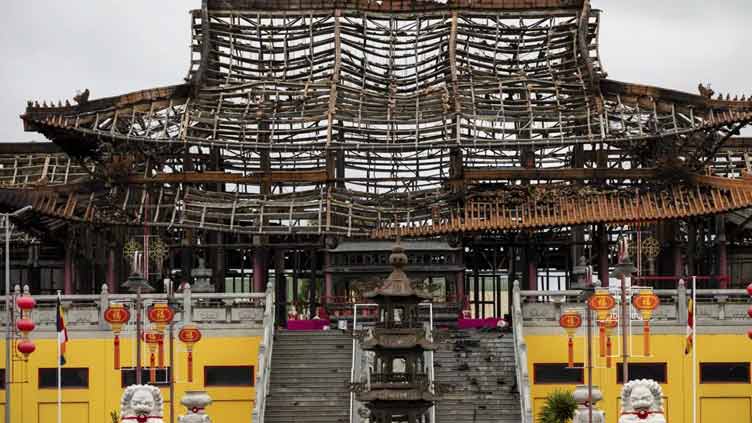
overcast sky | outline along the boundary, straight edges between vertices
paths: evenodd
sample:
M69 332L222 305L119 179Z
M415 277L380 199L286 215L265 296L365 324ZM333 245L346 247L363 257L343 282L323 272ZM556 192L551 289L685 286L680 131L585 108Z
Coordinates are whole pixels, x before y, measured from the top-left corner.
M41 141L44 137L35 133L24 133L19 119L28 99L57 100L72 98L77 89L89 88L95 98L127 93L131 91L182 82L188 71L190 34L189 10L201 6L199 0L7 0L0 21L2 25L0 74L5 88L0 98L0 141ZM726 0L715 2L698 0L593 0L593 6L604 10L601 32L601 54L610 78L696 92L698 81L710 82L716 91L752 95L752 54L750 50L752 43L752 0Z

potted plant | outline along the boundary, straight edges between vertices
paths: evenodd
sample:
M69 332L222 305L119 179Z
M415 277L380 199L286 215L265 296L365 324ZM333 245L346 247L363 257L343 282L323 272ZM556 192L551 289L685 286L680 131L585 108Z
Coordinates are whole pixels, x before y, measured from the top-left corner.
M538 417L538 423L567 423L573 419L577 404L572 393L560 390L556 390L548 395Z

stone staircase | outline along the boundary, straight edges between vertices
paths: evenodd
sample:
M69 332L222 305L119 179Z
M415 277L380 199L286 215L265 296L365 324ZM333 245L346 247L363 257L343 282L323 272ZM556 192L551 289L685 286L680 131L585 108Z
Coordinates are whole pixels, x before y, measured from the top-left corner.
M349 419L350 393L349 389L352 358L352 336L337 330L313 332L295 332L280 330L275 335L274 346L272 356L270 389L266 404L265 423L347 423Z
M453 389L442 397L437 406L436 414L438 423L519 423L521 419L519 395L516 384L516 374L513 337L512 333L502 333L496 330L490 331L468 331L451 330L437 332L437 350L434 357L435 378L436 382L451 385Z

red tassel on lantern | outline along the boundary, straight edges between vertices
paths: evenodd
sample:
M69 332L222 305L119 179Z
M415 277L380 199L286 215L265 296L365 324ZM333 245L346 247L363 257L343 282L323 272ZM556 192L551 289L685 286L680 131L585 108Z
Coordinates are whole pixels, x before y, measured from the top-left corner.
M156 381L156 356L154 352L153 351L150 355L150 383L155 385Z
M607 342L607 355L606 359L607 363L607 368L611 369L612 365L612 356L611 358L612 352L612 342L610 337L608 337Z
M602 322L598 322L599 328L599 336L600 346L599 344L600 357L603 358L606 356L606 328L604 323Z
M163 339L163 335L159 333L154 330L150 330L144 334L144 340L147 344L149 349L150 355L150 383L156 383L157 355L158 346L162 343Z
M193 382L193 346L202 339L202 335L199 329L194 325L186 325L178 332L178 338L186 345L188 366L187 372L188 374L188 382Z
M193 382L193 355L192 351L189 350L187 354L187 368L188 382Z
M573 340L577 330L582 325L582 316L575 310L567 310L561 315L559 322L561 327L564 328L568 336L568 368L574 368L574 342Z
M119 370L121 366L120 361L120 342L119 335L122 329L123 325L127 323L130 319L130 313L126 307L122 304L113 304L104 312L104 318L111 326L114 336L114 369Z
M120 365L120 340L119 335L116 334L114 338L114 368L115 370L119 370L121 366Z
M163 369L165 368L164 359L164 339L163 337L159 339L158 348L159 369Z
M650 326L649 322L652 316L653 311L660 305L660 299L654 294L652 289L646 288L648 289L642 289L638 294L633 297L633 306L640 311L644 323L643 325L644 331L643 335L644 343L644 356L650 356Z
M613 333L614 329L618 327L618 318L612 314L607 319L602 322L602 327L605 331L606 343L606 367L611 369L612 363L612 343L611 336Z

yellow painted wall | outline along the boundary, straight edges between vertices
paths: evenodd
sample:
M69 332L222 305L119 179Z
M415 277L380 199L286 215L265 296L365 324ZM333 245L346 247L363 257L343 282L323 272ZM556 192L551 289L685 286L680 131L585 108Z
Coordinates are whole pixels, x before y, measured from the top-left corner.
M646 358L633 358L632 363L667 363L667 383L662 385L665 398L666 416L670 423L691 423L692 373L692 357L684 354L685 335L652 335L651 340L652 357ZM698 384L699 399L698 418L699 423L752 423L752 384ZM533 363L567 363L566 336L525 336L528 347L529 372L531 376L533 404L536 413L542 407L546 395L556 389L574 390L574 385L538 385L533 382ZM749 362L752 358L752 345L745 335L700 335L698 341L698 362ZM598 368L593 371L593 383L599 386L604 394L604 400L597 405L607 413L607 423L616 423L618 419L620 394L622 385L616 383L616 365L610 369ZM583 337L577 337L575 344L576 362L584 362L585 346ZM632 337L636 354L642 354L642 336ZM594 355L598 361L597 366L604 367L606 362L598 357L597 330L594 339Z
M187 383L187 362L184 348L179 341L175 341L176 417L185 413L185 408L178 403L184 392L190 390L207 390L215 402L207 410L214 423L249 422L255 396L255 389L251 387L226 388L204 387L204 366L253 366L256 371L260 337L206 337L194 347L194 383ZM79 423L111 423L110 411L119 411L119 403L122 393L120 372L113 369L113 342L111 338L101 339L77 339L74 332L68 344L67 363L65 367L76 368L89 367L89 389L63 389L63 421ZM54 339L34 339L38 349L30 358L28 363L18 362L14 365L14 383L12 387L12 423L53 423L57 421L57 391L53 389L38 389L38 369L56 367L57 346ZM121 346L122 367L131 367L135 365L135 349L131 340L123 339ZM169 421L169 390L163 387L162 391L165 401L165 421ZM4 417L5 392L0 387L0 420ZM0 365L5 366L4 342L0 342ZM165 347L165 365L169 364L169 349ZM144 365L149 362L145 352Z

